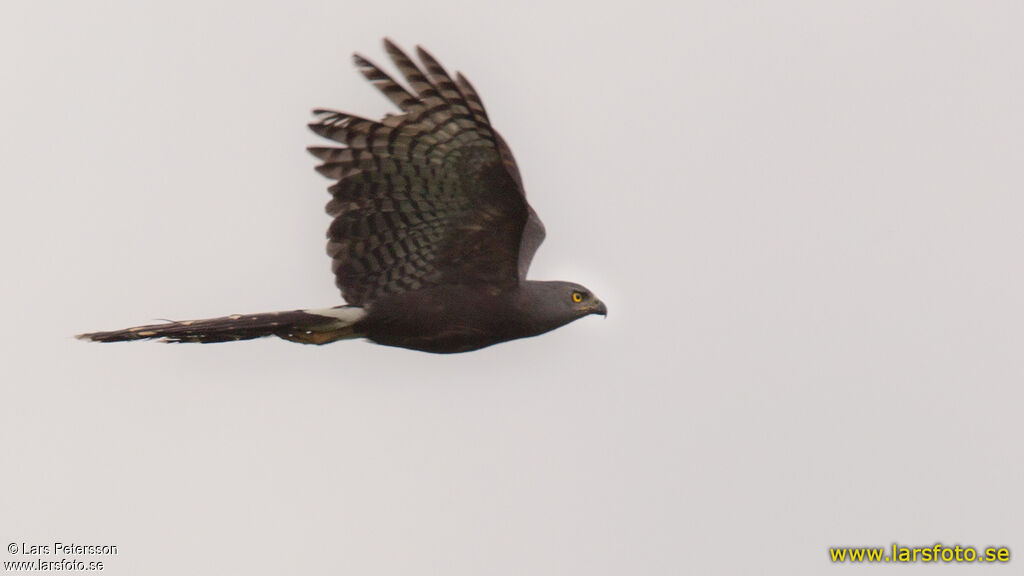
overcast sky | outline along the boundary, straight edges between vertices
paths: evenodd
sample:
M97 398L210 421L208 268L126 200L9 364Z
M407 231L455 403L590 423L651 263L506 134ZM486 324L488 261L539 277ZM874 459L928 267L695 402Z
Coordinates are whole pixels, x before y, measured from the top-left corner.
M1024 6L1018 2L664 2L493 4L450 0L334 2L22 2L5 9L0 25L0 176L4 288L0 544L116 544L118 555L101 557L108 574L338 574L381 575L825 574L831 546L1007 546L1024 553L1024 463L1022 457L1024 382L1024 111ZM274 339L218 345L87 344L72 334L171 319L339 305L325 249L327 185L304 148L319 141L306 127L313 107L332 107L375 118L392 108L352 67L352 51L389 66L379 40L386 35L410 50L418 43L471 79L518 161L530 200L549 230L530 277L582 282L607 303L610 316L585 318L553 333L461 355L438 356L358 342L306 347ZM932 574L939 567L890 565L858 570ZM37 557L0 552L4 562Z

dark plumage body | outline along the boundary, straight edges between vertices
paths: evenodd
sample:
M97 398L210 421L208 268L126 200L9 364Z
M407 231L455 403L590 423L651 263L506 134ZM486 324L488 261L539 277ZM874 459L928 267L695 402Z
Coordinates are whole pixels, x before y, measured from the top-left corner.
M508 286L446 285L419 291L390 295L371 306L366 317L355 325L356 330L376 343L439 353L466 352L510 340L540 335L590 313L606 313L603 304L591 302L589 307L581 307L576 316L566 318L543 314L532 305L534 296L541 292L562 292L565 299L571 299L571 291L560 283L528 282Z
M243 315L141 326L122 330L82 334L83 339L106 342L146 339L207 343L249 339L273 335L296 342L317 344L362 337L381 344L438 353L466 352L509 340L539 335L589 314L606 314L606 306L581 285L565 282L539 282L525 279L532 257L545 237L544 227L526 199L521 178L509 147L491 125L477 92L460 73L454 79L422 48L416 49L425 71L389 40L384 46L412 89L408 90L362 56L354 56L361 73L404 112L375 121L340 112L317 110L318 120L309 126L314 132L344 146L311 147L309 151L323 162L316 170L335 181L326 211L334 218L328 230L328 249L337 283L348 305L331 308Z

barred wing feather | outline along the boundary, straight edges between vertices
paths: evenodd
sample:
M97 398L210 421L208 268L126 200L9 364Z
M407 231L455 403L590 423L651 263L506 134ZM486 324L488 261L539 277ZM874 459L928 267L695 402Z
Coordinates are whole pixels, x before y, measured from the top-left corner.
M460 73L453 80L435 59L421 47L416 50L423 69L388 39L384 47L412 90L408 90L368 60L358 55L353 58L363 75L403 112L376 121L336 111L318 110L310 129L344 147L311 147L309 151L323 162L316 170L337 182L328 189L333 196L326 209L334 219L328 231L328 250L338 285L349 304L367 305L385 294L416 290L438 284L513 284L524 279L534 252L544 238L543 226L525 200L521 179L510 150L491 125L478 94Z

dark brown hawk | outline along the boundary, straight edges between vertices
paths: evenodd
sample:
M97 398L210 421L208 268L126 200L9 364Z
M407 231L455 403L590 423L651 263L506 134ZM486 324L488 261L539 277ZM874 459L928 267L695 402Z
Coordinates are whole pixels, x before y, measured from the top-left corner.
M499 342L541 334L590 314L606 315L606 306L584 287L570 282L526 280L528 267L546 232L526 199L519 173L510 149L491 125L479 96L465 77L456 73L454 80L427 51L416 48L422 68L388 39L384 47L412 90L406 88L361 55L353 56L359 71L403 112L375 121L340 112L316 109L312 131L342 146L309 147L309 151L323 162L316 170L335 181L326 211L334 218L326 236L337 284L348 304L331 308L242 315L141 326L122 330L84 334L80 338L102 342L148 339L207 343L250 339L273 335L296 342L315 344L364 337L381 344L439 353L476 350Z

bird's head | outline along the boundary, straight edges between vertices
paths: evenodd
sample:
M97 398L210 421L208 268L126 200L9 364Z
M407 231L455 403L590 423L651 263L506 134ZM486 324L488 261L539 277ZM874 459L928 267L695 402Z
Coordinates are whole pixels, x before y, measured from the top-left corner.
M531 319L531 325L540 333L553 329L592 314L607 315L607 306L584 286L575 283L560 281L528 281L520 284L520 310Z
M581 317L592 314L597 314L607 317L607 306L600 300L589 290L583 286L578 284L567 282L556 282L559 288L556 298L560 298L563 304L569 308L577 317Z

